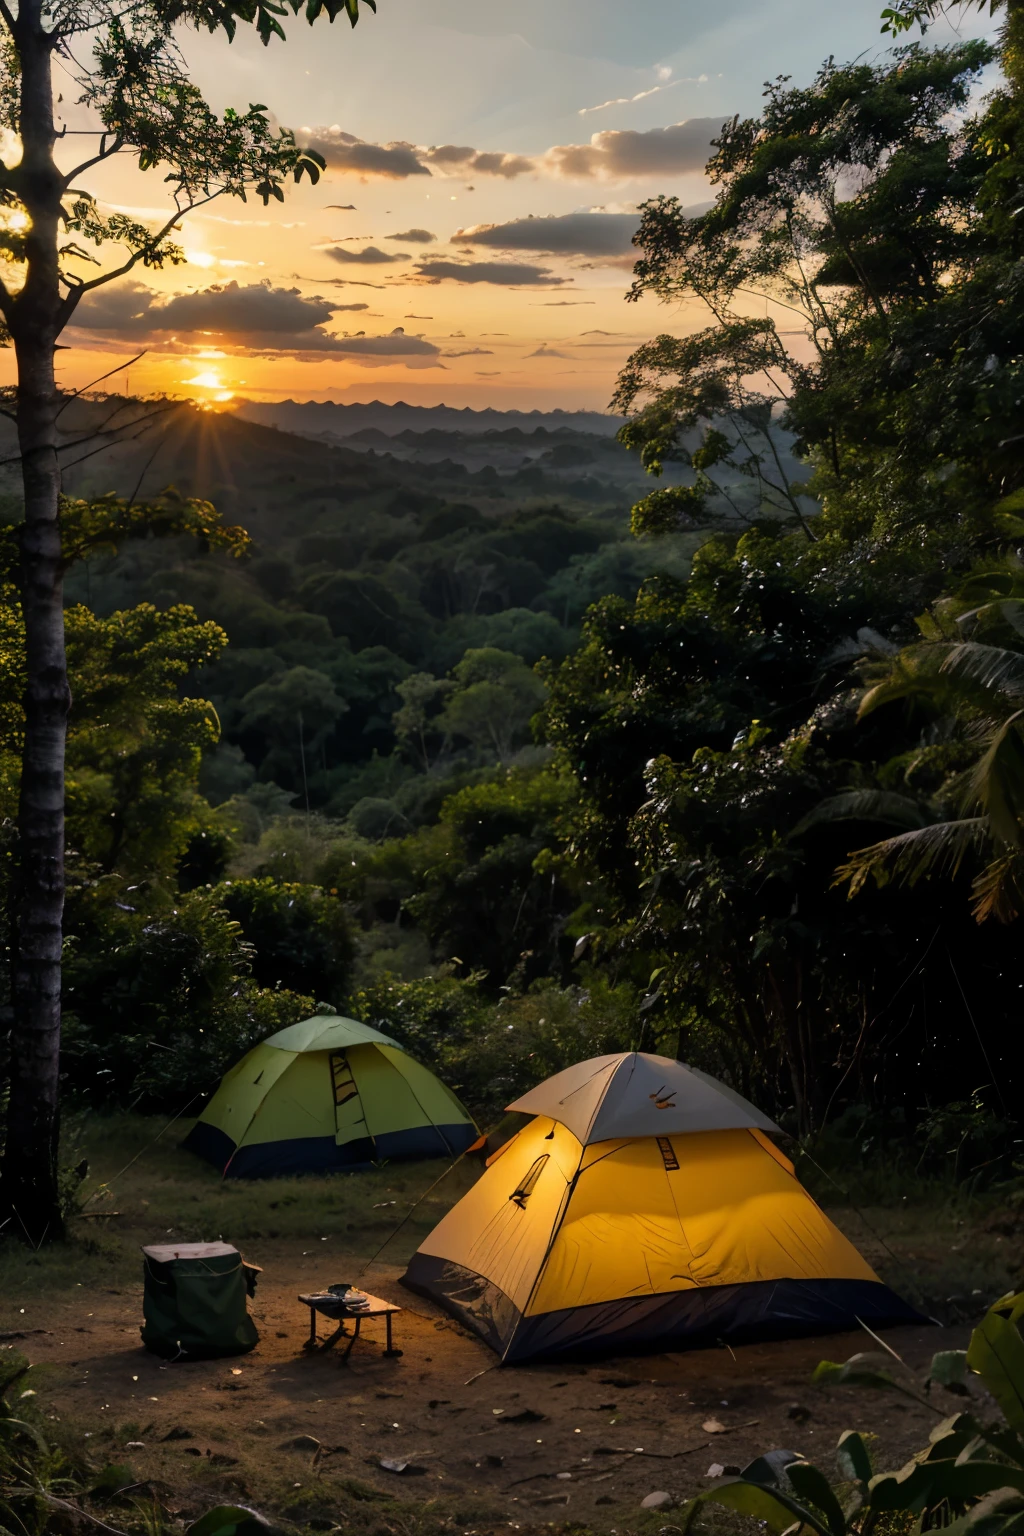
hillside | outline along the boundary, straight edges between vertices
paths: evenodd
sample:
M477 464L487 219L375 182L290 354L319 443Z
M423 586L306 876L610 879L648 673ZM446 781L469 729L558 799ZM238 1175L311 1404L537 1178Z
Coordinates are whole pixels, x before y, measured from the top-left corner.
M436 429L471 435L515 427L527 432L563 428L603 436L613 436L621 424L621 418L601 412L554 410L550 412L462 408L440 405L431 407L413 406L400 401L390 405L380 402L343 404L308 401L257 402L245 400L237 403L236 413L244 418L300 434L348 437L369 427L391 435L409 430L419 433Z
M71 402L62 419L67 491L74 495L154 496L167 486L213 501L225 521L244 525L253 543L241 562L171 541L142 542L76 567L67 581L67 601L83 601L102 616L147 600L160 608L184 602L225 628L230 643L223 657L188 684L216 705L223 733L221 746L205 765L203 786L215 802L266 784L332 815L345 815L363 800L378 802L400 792L398 810L405 821L435 813L437 790L420 811L421 788L534 749L528 721L539 699L531 668L544 656L559 660L575 646L586 607L611 593L632 599L644 578L660 569L684 575L696 534L646 546L628 536L629 506L649 486L635 460L615 440L568 426L569 414L537 415L534 430L493 420L499 413L474 413L475 436L434 424L418 434L405 425L391 432L349 416L357 434L338 441L293 434L233 412L217 413L181 403L147 404L114 398ZM434 724L454 686L452 672L470 652L496 648L511 671L497 692L496 715L462 720L461 734ZM425 721L415 744L402 732L412 688ZM411 407L378 407L396 427Z

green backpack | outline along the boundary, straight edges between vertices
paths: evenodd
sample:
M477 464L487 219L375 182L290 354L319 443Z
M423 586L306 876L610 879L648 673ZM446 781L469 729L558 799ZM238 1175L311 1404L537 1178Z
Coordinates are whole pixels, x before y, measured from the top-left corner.
M207 1358L248 1352L260 1338L247 1310L246 1299L254 1294L259 1268L245 1262L234 1246L221 1242L150 1246L144 1248L144 1323L140 1332L146 1348L166 1358Z

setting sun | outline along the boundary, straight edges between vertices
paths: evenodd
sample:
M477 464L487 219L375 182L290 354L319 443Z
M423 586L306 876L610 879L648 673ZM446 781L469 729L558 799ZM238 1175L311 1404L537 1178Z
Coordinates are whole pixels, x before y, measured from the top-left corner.
M224 382L215 370L207 370L197 374L191 378L180 381L185 385L218 391L223 391L225 387Z

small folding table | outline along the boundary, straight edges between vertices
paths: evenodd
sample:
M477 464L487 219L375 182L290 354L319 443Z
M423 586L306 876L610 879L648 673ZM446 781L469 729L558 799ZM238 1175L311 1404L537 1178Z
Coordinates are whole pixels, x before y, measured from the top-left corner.
M365 1318L384 1317L386 1328L386 1347L383 1353L392 1358L400 1357L404 1351L392 1347L392 1317L403 1309L380 1298L366 1295L366 1304L358 1307L347 1304L344 1298L329 1292L300 1294L298 1300L310 1309L310 1334L305 1346L305 1350L330 1349L344 1336L350 1339L342 1359L347 1360L359 1335L362 1322ZM317 1333L317 1313L339 1324L334 1332L318 1346ZM345 1321L354 1320L354 1330L350 1336L346 1331Z

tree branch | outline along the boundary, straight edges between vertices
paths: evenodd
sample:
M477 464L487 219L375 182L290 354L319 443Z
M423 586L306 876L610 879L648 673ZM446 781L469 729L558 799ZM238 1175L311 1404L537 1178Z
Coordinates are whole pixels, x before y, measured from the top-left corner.
M68 190L71 184L79 175L116 154L124 147L124 140L119 136L115 137L109 149L102 146L107 136L105 132L101 135L101 148L97 154L83 162L65 176L63 182L64 190ZM0 0L1 5L4 0Z
M16 20L9 8L6 0L0 0L0 17L4 21L13 39L15 32L16 24Z
M84 386L68 395L57 413L57 419L72 402L87 390L94 388L97 384L106 380L118 372L128 368L145 356L148 349L144 349L126 362L118 365Z
M14 298L7 287L2 278L0 278L0 314L9 324L14 312Z
M131 272L140 260L157 249L160 243L173 229L178 222L196 209L206 205L222 194L222 188L206 197L190 203L186 208L179 210L169 218L159 232L144 246L137 251L120 267L90 280L75 284L63 302L61 325L68 325L81 298L84 294Z

